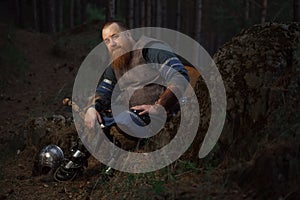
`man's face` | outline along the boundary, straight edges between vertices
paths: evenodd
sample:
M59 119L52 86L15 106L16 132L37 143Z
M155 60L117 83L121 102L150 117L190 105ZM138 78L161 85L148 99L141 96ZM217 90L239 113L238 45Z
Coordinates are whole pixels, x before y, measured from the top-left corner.
M132 39L132 38L129 32L127 31L121 31L119 27L115 22L104 29L102 30L102 34L103 40L105 43L112 58L112 60L116 59L123 54L131 50L132 46L133 46Z

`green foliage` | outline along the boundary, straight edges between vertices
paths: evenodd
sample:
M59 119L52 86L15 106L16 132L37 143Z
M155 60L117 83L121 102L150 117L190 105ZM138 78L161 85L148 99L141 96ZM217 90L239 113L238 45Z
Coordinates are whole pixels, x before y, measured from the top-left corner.
M160 194L164 192L165 190L166 189L162 186L166 183L164 181L160 180L152 179L150 183L152 187L152 189L156 194Z
M92 4L88 4L86 9L87 15L87 21L99 20L104 21L105 19L105 8L100 9L94 5Z
M198 171L201 169L197 168L197 167L196 163L192 162L193 161L177 160L176 163L176 169L175 173L183 173L187 171Z
M126 188L129 189L131 188L138 177L138 175L131 174L127 174L127 179L125 180Z

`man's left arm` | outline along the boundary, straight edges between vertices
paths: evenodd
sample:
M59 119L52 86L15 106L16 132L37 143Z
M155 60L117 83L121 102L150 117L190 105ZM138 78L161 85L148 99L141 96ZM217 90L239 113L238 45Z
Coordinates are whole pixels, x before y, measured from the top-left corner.
M181 98L184 93L188 83L189 83L189 77L187 71L180 60L168 47L164 48L164 46L160 44L157 45L161 45L162 48L153 46L150 48L144 49L143 52L144 57L147 63L155 63L159 64L159 68L160 74L165 80L167 84L167 88L166 89L157 101L156 103L164 107L167 111L171 108L178 102L178 98Z

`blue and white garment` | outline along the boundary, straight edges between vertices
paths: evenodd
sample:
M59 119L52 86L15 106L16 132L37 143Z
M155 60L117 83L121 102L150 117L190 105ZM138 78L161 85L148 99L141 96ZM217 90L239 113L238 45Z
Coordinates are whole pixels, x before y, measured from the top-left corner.
M157 69L160 73L160 76L166 81L167 85L175 82L177 87L179 87L179 90L184 92L187 85L185 84L189 82L189 77L187 71L183 65L178 57L173 53L169 47L160 42L154 42L156 41L145 44L145 45L141 52L141 56L143 57L145 64L150 63L155 63L159 64ZM96 92L100 99L96 101L95 109L101 114L103 110L110 110L111 100L113 90L120 90L120 88L115 88L117 81L114 71L110 65L105 71L100 80L101 80ZM111 116L102 115L102 119L105 126L110 126L116 123L122 126L132 127L131 123L137 123L131 119L123 119L122 113L120 113L120 116L116 116L114 120ZM138 133L144 135L147 133ZM129 114L125 116L130 116Z

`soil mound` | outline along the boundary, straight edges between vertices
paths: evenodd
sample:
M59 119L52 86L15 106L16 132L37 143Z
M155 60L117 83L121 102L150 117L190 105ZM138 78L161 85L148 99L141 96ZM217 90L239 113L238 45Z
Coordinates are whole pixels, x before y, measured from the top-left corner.
M281 184L294 185L294 176L298 174L300 162L299 157L299 144L293 141L299 141L300 125L300 118L299 114L300 108L299 97L300 82L299 69L299 24L285 24L267 23L261 25L257 25L242 31L219 49L213 58L222 76L226 90L227 100L227 113L225 125L222 133L214 152L205 162L214 163L220 167L230 168L237 163L251 161L250 169L243 173L245 178L235 177L243 187L261 194L265 193L268 197L272 196L278 198L287 196L293 189L283 189ZM199 130L200 135L204 133L208 125L210 117L210 103L208 99L208 93L203 80L199 79L195 88L200 102L203 115ZM290 174L287 177L282 172ZM244 167L239 168L242 172ZM258 196L262 198L267 196ZM286 166L284 168L278 166Z

